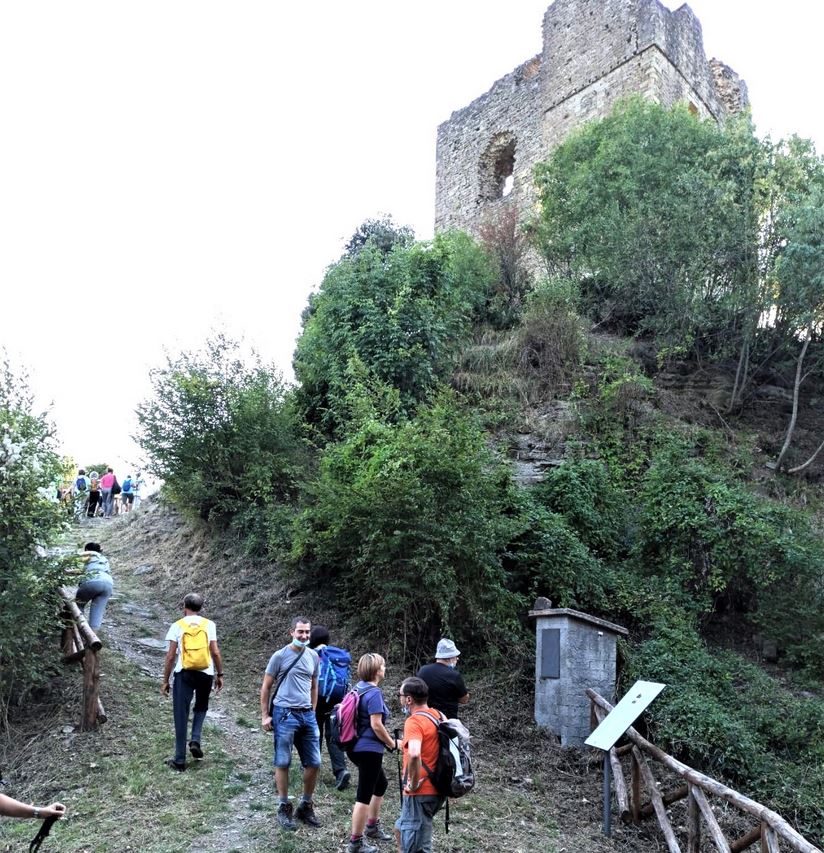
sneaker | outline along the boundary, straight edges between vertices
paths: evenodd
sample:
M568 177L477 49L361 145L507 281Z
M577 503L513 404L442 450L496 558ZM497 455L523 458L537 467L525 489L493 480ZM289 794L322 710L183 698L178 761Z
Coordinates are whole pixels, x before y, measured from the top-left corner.
M309 802L301 802L298 806L295 814L296 818L300 820L309 826L316 828L320 827L321 823L317 818L314 812L313 803Z
M179 763L172 758L170 758L165 761L165 765L171 769L176 770L174 771L182 772L186 770L186 766L185 763Z
M394 836L384 831L381 827L379 822L371 826L367 825L363 836L372 840L381 841L393 841Z
M193 740L189 742L188 747L191 754L193 758L198 759L202 759L204 754L199 742Z
M346 853L378 853L378 847L368 843L364 837L362 837L356 841L349 841Z
M351 776L349 770L343 769L336 774L336 781L335 788L339 791L345 791L349 786Z
M294 831L298 828L292 817L293 813L293 807L291 803L280 803L277 814L277 818L280 825L284 830L290 831Z

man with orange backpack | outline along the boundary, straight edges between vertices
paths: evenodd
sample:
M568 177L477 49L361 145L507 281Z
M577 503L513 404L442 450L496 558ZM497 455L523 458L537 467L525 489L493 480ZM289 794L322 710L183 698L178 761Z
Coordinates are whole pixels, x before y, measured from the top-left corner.
M168 695L170 690L170 677L174 668L174 679L172 691L175 729L175 756L166 761L167 766L176 771L184 771L186 767L186 750L189 713L192 699L195 698L191 736L188 746L192 756L198 759L202 758L201 735L212 689L221 690L223 685L223 668L221 654L217 643L215 623L199 614L204 604L202 596L195 593L188 593L183 600L183 617L171 625L166 636L168 644L161 689L162 695Z

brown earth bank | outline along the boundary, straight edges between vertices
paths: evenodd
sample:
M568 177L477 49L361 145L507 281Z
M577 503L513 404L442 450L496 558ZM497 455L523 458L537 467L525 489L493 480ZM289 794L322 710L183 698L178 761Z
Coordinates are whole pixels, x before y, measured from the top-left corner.
M369 650L360 639L337 631L339 621L330 602L314 601L286 581L277 567L256 564L241 556L232 542L214 540L205 528L188 523L172 508L154 498L130 516L75 531L77 543L92 536L100 540L112 563L117 587L102 630L102 698L110 719L98 732L80 733L74 728L80 712L80 675L76 669L57 673L51 702L31 706L13 722L13 736L3 744L2 765L10 782L5 792L29 801L63 800L69 808L68 818L54 828L42 850L81 851L258 851L344 851L354 793L336 791L325 757L315 802L323 827L284 836L278 828L271 767L272 741L259 730L258 690L265 663L272 652L286 643L289 620L298 611L330 626L334 639L358 655ZM529 650L513 649L513 667L494 672L484 668L483 649L463 649L464 672L474 696L463 717L472 734L477 776L476 790L453 806L448 836L441 819L436 820L435 849L441 853L506 850L520 853L666 850L666 845L653 822L637 828L614 821L613 837L604 838L601 825L601 761L591 752L560 748L553 738L533 725ZM186 774L174 774L162 764L173 748L172 704L159 693L165 631L177 616L182 596L193 589L206 595L206 613L217 622L227 681L222 695L212 701L204 737L205 759L191 763ZM21 850L37 828L30 822L5 821L0 826L0 850ZM390 823L399 809L394 755L384 759L390 782L383 819ZM719 818L732 839L750 829L742 819L718 806ZM391 708L393 690L405 675L389 655L385 692ZM686 813L678 803L669 810L678 835L685 836ZM300 793L295 769L289 793ZM389 727L402 725L396 707ZM675 781L661 778L662 791L675 786Z

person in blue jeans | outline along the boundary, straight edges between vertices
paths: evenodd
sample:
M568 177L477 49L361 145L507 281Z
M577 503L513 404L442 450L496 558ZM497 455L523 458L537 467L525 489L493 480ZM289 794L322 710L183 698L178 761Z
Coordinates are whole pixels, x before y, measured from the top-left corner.
M294 817L313 828L321 825L314 812L313 797L321 763L319 730L315 712L318 696L319 657L310 647L311 621L303 616L296 616L292 621L290 630L291 642L273 654L267 664L260 691L261 722L263 730L273 732L275 780L279 801L277 817L281 827L289 832L297 829ZM289 769L291 762L293 747L297 748L303 770L303 792L295 813L288 797Z
M95 632L101 627L107 604L113 592L113 579L108 558L103 555L100 544L95 542L87 542L80 557L85 565L85 576L78 587L75 598L81 612L85 609L86 604L90 602L89 625Z
M210 695L213 688L219 693L223 685L223 665L221 653L217 643L215 623L200 615L204 602L202 596L196 593L188 593L183 600L183 617L171 625L166 636L168 644L165 660L161 694L168 696L170 689L170 678L174 668L174 677L172 686L173 714L175 729L175 756L166 761L167 766L176 771L184 771L186 767L186 753L189 715L194 697L191 734L187 745L193 758L203 759L202 738L202 729L208 708ZM184 638L195 637L193 645L197 644L197 633L202 638L200 631L206 632L208 666L197 668L185 668Z

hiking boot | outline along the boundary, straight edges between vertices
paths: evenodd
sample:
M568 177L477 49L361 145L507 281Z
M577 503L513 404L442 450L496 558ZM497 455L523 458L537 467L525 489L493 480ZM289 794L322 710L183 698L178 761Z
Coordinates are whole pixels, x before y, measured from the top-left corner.
M185 771L186 767L185 763L179 763L172 758L169 758L164 762L167 767L176 771L181 772Z
M280 825L284 830L291 831L295 831L297 826L293 819L293 807L291 803L280 803L277 814L277 818Z
M367 825L363 836L371 840L382 841L393 841L394 836L384 831L381 827L379 820L377 823L371 826Z
M301 802L298 806L295 814L296 818L309 826L316 828L320 827L321 823L317 818L314 812L313 803L311 802Z
M368 843L364 837L362 837L356 841L349 840L346 853L378 853L378 847Z
M336 781L335 788L339 791L345 791L349 786L351 776L349 770L343 769L336 774Z
M204 754L199 742L193 740L189 742L188 747L191 754L193 758L198 759L202 759Z

